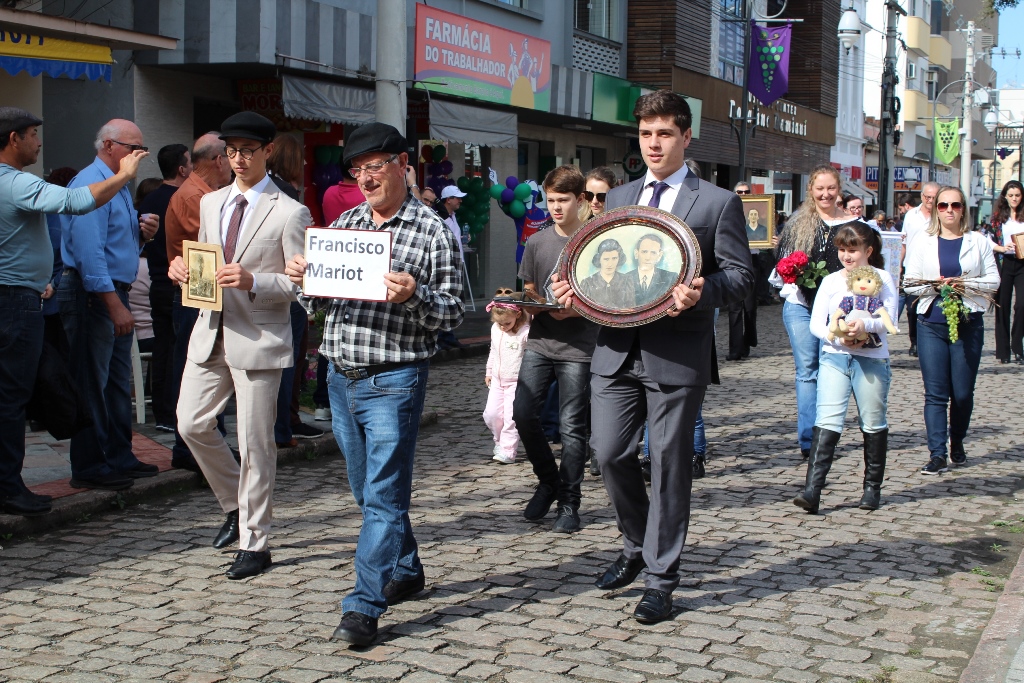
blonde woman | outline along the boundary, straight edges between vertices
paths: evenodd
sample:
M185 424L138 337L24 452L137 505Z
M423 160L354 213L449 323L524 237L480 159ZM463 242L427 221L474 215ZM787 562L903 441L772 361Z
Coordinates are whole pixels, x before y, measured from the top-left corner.
M835 230L850 219L836 203L840 193L841 179L837 170L829 165L820 165L812 171L806 190L806 197L802 205L786 224L780 237L777 254L780 259L798 251L806 253L811 263L825 261L827 272L832 273L843 268L834 242ZM804 458L808 457L812 448L812 434L815 418L818 363L821 341L810 332L811 309L817 290L784 283L779 294L784 300L783 321L790 340L796 370L797 422L799 447Z
M968 319L959 323L957 340L951 342L947 320L941 308L937 288L926 285L905 288L908 296L918 296L915 312L917 316L919 357L925 391L925 421L930 459L922 469L922 474L931 475L947 472L947 436L949 441L948 456L954 465L965 465L967 458L963 444L968 431L973 409L974 390L984 339L983 314L989 303L980 296L964 296L963 302L970 312ZM939 190L927 232L914 238L907 248L905 281L961 277L973 287L984 292L996 292L1000 282L991 241L982 235L971 231L966 198L959 188L946 186Z

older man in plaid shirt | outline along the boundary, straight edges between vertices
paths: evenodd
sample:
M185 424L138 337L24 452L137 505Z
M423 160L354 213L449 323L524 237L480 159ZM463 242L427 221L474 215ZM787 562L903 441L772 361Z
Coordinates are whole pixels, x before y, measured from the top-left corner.
M422 591L426 583L409 517L415 444L426 390L429 359L437 349L437 332L455 328L463 321L461 262L453 234L433 211L410 194L406 184L407 142L394 127L378 122L357 128L346 141L344 159L367 201L341 215L330 227L365 230L386 230L392 232L392 271L386 275L387 302L302 298L310 310L327 308L322 354L333 363L327 374L334 432L345 456L350 488L364 516L355 556L356 580L354 589L342 602L343 617L332 637L360 646L369 645L376 636L378 617L391 606ZM296 254L285 270L301 288L307 260Z

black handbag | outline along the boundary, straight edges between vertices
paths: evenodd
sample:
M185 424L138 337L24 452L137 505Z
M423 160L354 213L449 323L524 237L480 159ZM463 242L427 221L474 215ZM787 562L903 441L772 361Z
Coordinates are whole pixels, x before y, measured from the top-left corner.
M27 414L30 419L40 423L56 440L64 440L72 437L93 424L88 408L77 389L62 356L52 344L44 342L32 396L27 406Z

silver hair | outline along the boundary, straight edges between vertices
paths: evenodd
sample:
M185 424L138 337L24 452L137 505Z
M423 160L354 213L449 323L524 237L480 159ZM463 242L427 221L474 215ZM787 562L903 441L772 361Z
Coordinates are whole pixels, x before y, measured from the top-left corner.
M224 153L226 145L224 141L219 139L220 133L217 131L209 131L195 141L192 152L192 159L193 163L210 159ZM218 138L216 142L204 142L204 139L210 136L214 136Z
M101 127L97 133L94 143L94 147L98 151L102 149L103 145L106 140L114 140L123 136L124 130L123 125L113 122L108 122Z

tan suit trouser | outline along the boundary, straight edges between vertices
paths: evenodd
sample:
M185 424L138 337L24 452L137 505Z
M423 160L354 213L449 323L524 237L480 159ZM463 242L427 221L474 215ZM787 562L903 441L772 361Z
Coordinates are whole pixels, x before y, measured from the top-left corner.
M276 475L277 448L273 435L282 370L241 370L229 367L226 361L222 338L219 334L209 360L201 364L186 361L177 410L178 431L197 461L224 511L239 510L240 550L263 551L267 549L273 507L272 498ZM238 438L242 465L236 463L227 443L216 427L216 416L223 412L232 394L236 397Z

